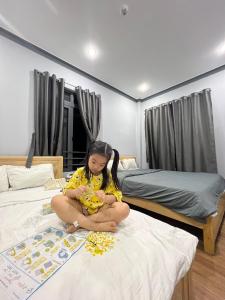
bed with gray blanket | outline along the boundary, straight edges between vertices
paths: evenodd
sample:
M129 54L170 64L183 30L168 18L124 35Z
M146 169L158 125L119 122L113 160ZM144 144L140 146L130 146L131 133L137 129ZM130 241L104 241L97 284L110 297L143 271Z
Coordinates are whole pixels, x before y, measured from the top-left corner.
M225 181L223 177L217 174L205 173L180 172L150 169L146 170L139 169L135 170L130 170L118 172L118 176L121 184L122 190L124 195L154 200L156 202L164 205L167 207L172 209L177 212L193 218L203 219L217 211L217 205L220 194L225 190Z
M210 254L215 254L215 243L219 228L222 222L225 209L225 198L224 194L225 186L225 181L223 177L217 174L204 173L181 172L150 169L139 169L135 170L127 170L118 172L118 176L124 197L124 199L127 203L135 205L182 222L199 228L203 230L203 234L204 250Z

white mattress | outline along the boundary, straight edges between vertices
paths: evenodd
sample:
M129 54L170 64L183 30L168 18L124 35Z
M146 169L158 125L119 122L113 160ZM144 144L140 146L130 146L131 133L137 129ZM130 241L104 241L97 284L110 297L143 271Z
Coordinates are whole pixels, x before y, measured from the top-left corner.
M119 225L118 232L114 234L117 240L113 249L101 256L93 256L83 247L57 272L39 289L28 299L35 300L47 299L62 300L70 300L74 299L85 300L134 300L138 299L147 300L166 300L171 298L175 285L185 274L190 268L197 246L197 238L182 230L162 222L136 211L131 210L129 217ZM62 228L63 224L55 214L42 215L42 204L50 201L51 197L60 191L44 191L43 187L30 189L0 193L0 218L1 222L0 233L0 252L13 245L50 226ZM0 287L0 298L5 300L3 292Z

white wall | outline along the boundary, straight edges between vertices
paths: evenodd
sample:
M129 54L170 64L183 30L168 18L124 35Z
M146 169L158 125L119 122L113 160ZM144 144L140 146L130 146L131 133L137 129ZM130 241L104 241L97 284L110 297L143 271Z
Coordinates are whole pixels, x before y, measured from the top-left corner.
M144 132L144 110L151 107L151 106L155 106L183 96L191 94L193 92L197 92L207 88L211 88L211 93L213 110L214 126L215 139L217 160L218 172L225 178L225 156L224 152L225 146L225 71L221 71L197 81L172 91L144 102L141 105L141 111L140 115L142 132ZM147 167L146 159L145 146L145 139L143 134L141 142L142 146L142 166Z
M33 70L37 69L40 71L48 71L55 74L59 78L64 78L67 83L87 89L101 95L102 101L102 123L99 138L109 143L122 154L126 154L137 155L138 151L139 139L137 143L138 129L136 103L66 68L4 37L0 36L0 155L27 155L34 126L33 121Z
M0 155L27 155L29 147L31 135L33 131L33 71L35 68L41 71L47 71L65 79L67 83L94 91L102 96L102 123L99 138L110 143L113 147L118 149L121 154L128 154L137 156L141 163L142 167L147 167L146 160L144 126L144 109L166 102L205 88L211 88L214 119L214 123L218 169L219 173L225 177L225 158L224 160L225 139L225 71L219 72L163 95L141 103L136 103L64 67L18 44L0 36Z

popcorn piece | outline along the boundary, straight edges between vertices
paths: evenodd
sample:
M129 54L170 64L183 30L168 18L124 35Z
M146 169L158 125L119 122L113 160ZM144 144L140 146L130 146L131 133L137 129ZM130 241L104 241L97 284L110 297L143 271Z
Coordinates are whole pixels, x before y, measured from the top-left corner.
M85 249L89 252L94 256L97 255L101 255L110 250L113 248L115 241L115 237L114 237L110 234L106 232L90 232L87 237L87 241L85 245Z

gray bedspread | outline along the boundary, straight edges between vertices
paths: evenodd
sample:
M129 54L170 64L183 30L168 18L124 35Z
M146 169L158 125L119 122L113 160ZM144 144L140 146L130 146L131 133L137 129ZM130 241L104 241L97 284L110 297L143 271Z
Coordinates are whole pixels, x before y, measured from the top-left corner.
M118 176L122 189L124 195L152 200L187 216L199 219L203 219L217 211L217 205L220 195L225 189L225 181L223 177L217 174L205 173L180 172L149 169L147 170L138 169L134 170L122 171L118 172Z

